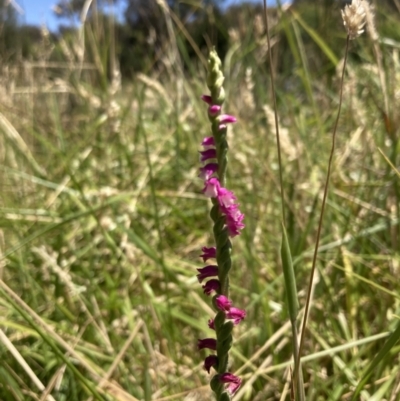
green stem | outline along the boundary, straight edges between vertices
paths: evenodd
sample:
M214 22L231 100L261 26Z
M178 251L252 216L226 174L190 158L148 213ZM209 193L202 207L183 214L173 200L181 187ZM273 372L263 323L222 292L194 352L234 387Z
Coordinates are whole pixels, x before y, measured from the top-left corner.
M329 185L336 142L336 135L340 117L343 98L343 87L344 79L348 56L349 44L350 38L348 34L347 38L340 86L339 105L334 127L330 154L328 164L328 169L325 183L320 215L317 232L317 236L314 251L310 276L304 316L300 339L300 343L296 366L299 367L299 363L301 356L305 338L305 334L311 301L311 296L316 266L316 262L321 234L323 220ZM295 381L299 376L300 372L295 372Z

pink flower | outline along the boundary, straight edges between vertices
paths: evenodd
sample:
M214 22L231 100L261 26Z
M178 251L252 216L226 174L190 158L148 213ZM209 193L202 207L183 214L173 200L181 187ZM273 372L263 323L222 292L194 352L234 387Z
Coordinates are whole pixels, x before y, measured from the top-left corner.
M209 110L208 108L209 115L213 117L217 115L218 115L218 114L221 110L221 106L217 105L210 105Z
M217 340L212 338L207 338L205 339L199 339L198 342L198 348L199 350L207 348L212 350L216 350L217 344Z
M223 295L220 295L215 298L215 300L216 306L222 311L229 311L232 305L232 303L227 297Z
M208 95L202 95L201 98L204 102L210 105L212 104L212 97Z
M234 325L238 325L245 317L246 315L246 311L233 307L231 307L226 313L226 318L232 320L233 320Z
M206 197L212 198L216 198L218 195L218 193L220 186L219 180L216 178L211 178L205 182L205 187L203 188L203 192Z
M203 162L209 159L216 159L217 157L216 151L214 148L210 148L199 152L201 156L200 159L201 162Z
M219 123L224 125L228 123L235 123L237 120L234 116L226 114L221 114L223 115L218 116L218 121Z
M231 373L227 372L220 375L219 376L219 381L225 384L227 384L226 389L230 395L234 395L237 391L239 388L241 384L241 379Z
M215 142L213 137L212 136L210 137L205 137L202 142L201 144L203 147L214 146L215 146Z
M230 191L223 187L219 185L216 189L218 202L220 206L222 213L226 215L226 224L228 231L229 236L232 237L239 235L241 230L245 227L242 222L244 218L244 214L241 213L237 204L235 204L236 198L232 191Z
M232 303L226 296L222 295L218 295L215 299L215 303L218 309L225 312L226 319L233 320L234 325L238 325L245 317L246 316L246 312L245 311L235 307L232 307Z
M213 330L215 330L215 323L214 319L209 319L208 323L208 327Z
M211 178L213 174L214 174L217 172L218 168L218 164L216 163L208 163L208 164L201 168L200 167L200 172L199 177L203 179L203 180L207 180Z
M219 122L218 127L219 130L223 130L227 128L227 124L230 123L234 123L238 120L233 116L225 114L223 114L217 117L217 121Z
M230 191L224 187L220 187L218 191L218 201L221 207L223 208L227 208L235 204L236 198L232 191Z
M203 189L203 192L206 197L213 198L217 198L221 211L226 217L226 224L229 236L232 237L239 235L241 230L246 226L243 224L244 214L240 212L238 204L234 203L237 199L233 192L221 186L217 178L213 177L205 181L205 185ZM212 171L211 168L207 171L206 167L200 170L204 176L210 176Z
M202 268L197 269L199 273L197 276L199 283L201 283L204 279L215 276L218 276L218 266L216 265L209 265Z
M214 247L203 247L202 250L203 253L199 256L203 258L203 262L205 262L209 259L211 258L215 258L216 256L216 248Z
M212 291L219 291L220 287L220 283L219 280L215 279L212 279L208 281L202 287L205 295L210 295Z
M206 370L209 374L212 367L216 367L218 360L217 356L213 355L210 355L206 357L204 361L204 365L203 365L205 370Z
M242 230L245 226L242 222L244 218L244 214L242 214L239 210L237 205L233 205L227 208L224 208L223 212L225 213L226 217L226 224L228 231L229 236L232 237L236 236L240 234L240 230Z

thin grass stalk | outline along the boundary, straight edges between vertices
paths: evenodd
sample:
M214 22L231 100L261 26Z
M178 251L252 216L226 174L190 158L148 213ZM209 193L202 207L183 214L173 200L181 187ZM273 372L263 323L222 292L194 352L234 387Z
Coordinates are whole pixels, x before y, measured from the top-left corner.
M83 6L79 17L80 21L79 34L78 32L79 52L78 56L79 58L78 62L79 66L79 67L77 71L77 79L79 80L81 76L82 68L84 62L85 54L85 25L87 18L88 13L93 0L86 0Z
M297 358L299 350L297 324L296 324L298 315L299 307L297 291L294 271L290 248L285 226L282 223L282 237L281 256L287 299L290 321L292 328L292 337L293 357L295 365L294 371L300 373L299 380L292 380L296 385L294 389L297 395L297 400L304 401L305 399L304 385L301 370L297 365L301 362Z
M18 363L23 369L26 374L30 379L39 391L43 394L46 392L46 388L29 365L21 354L10 340L6 335L2 329L0 329L0 341L3 345L10 353ZM50 401L56 401L51 394L47 394L43 400Z
M151 199L154 213L155 225L158 236L158 260L163 272L165 282L170 282L174 280L170 272L167 268L165 263L163 234L161 225L159 209L157 199L156 189L154 183L154 177L153 166L151 160L151 152L148 141L147 133L144 127L143 114L144 89L141 94L141 98L139 116L139 123L138 130L142 133L145 149L146 162L149 170L149 180ZM165 290L167 302L167 310L166 319L168 322L168 326L172 328L171 333L174 339L173 343L176 343L175 338L176 332L174 328L171 311L172 310L170 290L167 285Z
M366 9L365 7L366 15L365 17L366 21L367 31L372 41L373 49L378 68L378 74L382 92L384 101L384 109L386 116L390 117L389 102L386 80L386 75L385 70L383 64L383 55L380 47L379 40L379 36L376 29L374 19L374 10L372 5L366 2Z
M347 62L350 39L350 35L347 35L344 60L340 85L339 105L333 132L332 139L331 149L328 164L328 169L325 182L320 216L318 225L316 241L313 255L311 271L307 294L307 297L305 307L305 313L301 330L299 351L297 357L297 362L295 366L299 367L300 360L304 344L305 335L305 331L307 324L311 301L311 296L315 272L316 266L316 262L321 234L323 220L329 185L331 174L333 158L336 145L337 130L342 107L343 95L343 86L345 73ZM297 371L294 376L296 380L301 372Z
M375 369L377 369L379 365L393 348L400 339L400 321L396 328L390 335L383 346L369 365L362 378L358 384L352 396L351 401L355 401L361 392L363 388Z
M267 6L266 0L263 0L264 8L264 20L267 40L268 50L268 54L270 70L270 79L272 96L274 113L276 135L277 145L278 159L279 171L280 189L281 195L282 217L283 225L285 222L285 209L284 207L285 201L283 183L283 179L281 149L280 138L279 123L276 98L275 81L274 71L272 61L272 53L270 36L269 31L268 17Z
M285 223L285 200L283 182L283 168L282 161L278 114L276 96L274 71L272 63L272 53L269 29L267 7L266 0L264 0L264 19L267 39L270 73L271 88L273 103L276 136L278 159L280 188L282 215L282 244L281 253L282 265L285 283L290 320L292 327L292 339L293 357L295 364L294 388L299 401L304 401L305 397L303 377L300 373L300 367L299 348L296 322L298 314L298 298L294 272L290 248L286 232Z
M0 292L3 298L7 300L21 317L34 329L43 340L53 351L58 359L64 362L71 371L80 381L82 385L96 400L103 401L104 397L99 393L97 389L74 365L71 361L57 346L54 339L47 335L35 321L33 317L17 302L15 298L19 298L0 280Z

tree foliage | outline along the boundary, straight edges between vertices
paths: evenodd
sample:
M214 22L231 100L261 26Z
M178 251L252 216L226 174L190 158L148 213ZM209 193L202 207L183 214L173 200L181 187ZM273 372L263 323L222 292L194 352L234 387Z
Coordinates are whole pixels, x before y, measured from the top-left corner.
M312 4L317 6L332 7L332 6L337 7L343 8L346 4L350 4L353 0L293 0L292 3L296 5L301 4L307 3ZM376 7L387 7L391 9L399 11L398 0L371 0L372 4Z
M39 27L22 25L20 20L20 16L16 10L8 0L0 0L0 58L3 63L30 57L33 51L33 45L42 39Z
M89 58L98 52L115 52L123 75L129 77L136 71L148 71L163 65L172 41L177 45L185 66L189 67L194 59L199 59L199 51L206 55L210 46L216 46L222 59L229 48L229 30L233 28L248 44L252 43L248 51L242 45L237 54L251 54L258 46L255 42L253 21L262 14L262 8L260 4L246 2L222 8L225 0L165 0L168 9L163 9L162 2L155 0L92 0L85 23L86 40L91 40L90 46L98 46L95 51L85 51L85 58ZM332 51L339 57L341 50L343 34L340 10L349 0L293 0L293 12L285 13L287 26L291 30L292 19L297 25L294 15L299 15L306 26L318 34ZM34 44L41 40L40 29L36 27L23 27L15 9L10 6L8 0L0 0L0 55L5 61L23 57L34 57ZM378 27L382 35L394 38L400 36L398 29L398 14L389 11L397 6L394 0L379 0L379 7L375 4ZM298 39L302 41L305 50L311 55L310 67L323 72L326 67L334 71L334 67L325 56L316 42L302 26L298 31ZM287 36L289 31L280 22L273 31L279 32L279 44L276 55L277 63L284 68L294 63ZM79 16L87 0L58 0L56 12L59 17L75 18ZM109 18L109 5L117 3L120 10L124 7L118 18ZM66 29L60 28L57 36L65 38L77 37L68 25ZM70 47L74 49L76 44L72 38ZM106 58L106 54L100 54L102 59Z
M76 16L80 14L85 5L86 0L60 0L55 7L57 17L71 17ZM99 8L100 9L105 6L111 4L110 0L93 0L91 7L91 9L95 9ZM113 0L114 4L119 2L119 0Z

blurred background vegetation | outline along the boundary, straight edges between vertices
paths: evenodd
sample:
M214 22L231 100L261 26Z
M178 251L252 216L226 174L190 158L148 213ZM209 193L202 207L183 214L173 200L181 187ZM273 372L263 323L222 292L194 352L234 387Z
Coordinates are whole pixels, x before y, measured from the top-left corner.
M55 10L66 24L57 32L21 24L19 14L8 0L0 0L0 397L1 401L27 400L210 400L209 375L201 368L205 355L196 350L197 339L210 336L206 321L214 314L196 279L201 246L211 245L210 205L201 193L198 156L201 139L209 133L207 111L199 96L206 92L206 60L209 46L216 46L223 62L227 99L223 110L239 118L229 133L230 152L229 187L234 191L246 216L244 233L234 240L232 280L233 304L248 311L246 320L235 330L232 369L245 380L235 400L282 400L290 398L290 332L279 253L281 226L277 160L267 50L261 3L230 6L223 2L197 1L130 0L121 21L108 12L108 2L62 1ZM377 31L367 24L366 33L351 43L331 186L323 230L305 349L304 375L308 400L346 400L400 318L400 228L400 140L400 1L374 1ZM339 10L347 2L300 0L268 10L281 131L288 234L294 259L301 308L304 304L333 124L338 104L339 80L346 37ZM397 344L373 372L361 396L363 400L400 400L400 349Z
M108 13L111 2L107 0L95 0L85 15L85 29L93 35L99 47L104 48L111 46L111 40L115 41L115 53L124 78L131 78L135 72L151 71L155 66L160 66L160 60L163 56L163 49L167 46L168 28L159 3L155 0L126 0L122 20L118 20ZM179 0L168 0L167 4L173 20L178 24L176 36L186 69L198 60L197 50L206 55L210 44L216 46L223 59L229 47L229 29L236 29L244 36L251 37L254 26L247 26L248 22L261 15L262 1L256 3L244 2L233 5L226 4L226 0L204 0L200 2L183 2ZM41 53L44 36L49 35L53 43L75 40L85 0L64 0L55 5L54 12L60 19L59 31L46 33L40 26L28 26L21 23L18 10L11 5L8 0L0 0L0 27L1 31L0 56L3 64L10 62L36 61L44 57ZM343 36L338 18L332 18L349 1L343 0L293 0L291 9L300 14L302 19L309 28L318 32L336 55L341 48L341 43L336 39ZM400 34L398 27L398 0L380 0L376 8L376 16L381 35L397 39ZM314 51L309 59L315 59L316 67L329 68L316 50L312 36L303 33L304 46L308 50ZM56 62L65 61L65 56L60 49L55 49L48 56L48 61ZM290 55L290 49L286 46L281 46ZM121 0L113 0L113 5Z

